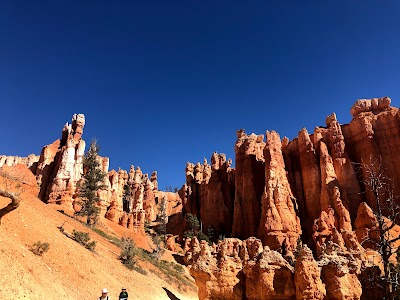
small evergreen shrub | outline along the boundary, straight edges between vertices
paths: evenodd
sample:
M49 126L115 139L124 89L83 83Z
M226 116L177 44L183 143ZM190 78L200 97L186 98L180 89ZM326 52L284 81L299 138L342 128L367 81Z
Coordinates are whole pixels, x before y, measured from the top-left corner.
M210 245L210 238L204 233L200 230L200 223L196 216L192 214L188 213L187 216L186 220L188 224L189 230L185 231L183 235L186 238L190 238L197 237L198 241L204 240L208 242Z
M94 241L90 242L90 234L85 232L81 232L79 231L73 230L73 236L75 240L76 241L80 244L82 245L86 248L91 251L95 251L96 241Z
M30 247L30 251L31 251L36 255L41 256L49 250L49 243L43 242L45 243L38 241Z

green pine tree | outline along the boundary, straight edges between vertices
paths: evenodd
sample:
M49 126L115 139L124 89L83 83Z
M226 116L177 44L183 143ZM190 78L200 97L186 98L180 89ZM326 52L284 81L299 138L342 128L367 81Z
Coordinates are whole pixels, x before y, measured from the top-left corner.
M95 139L93 139L90 145L89 149L85 154L83 161L83 166L84 172L82 180L79 184L79 191L81 210L76 213L77 215L82 216L87 216L87 225L96 225L99 216L100 210L98 204L101 200L98 195L98 191L102 189L106 188L105 181L106 173L101 170L98 155L100 148Z

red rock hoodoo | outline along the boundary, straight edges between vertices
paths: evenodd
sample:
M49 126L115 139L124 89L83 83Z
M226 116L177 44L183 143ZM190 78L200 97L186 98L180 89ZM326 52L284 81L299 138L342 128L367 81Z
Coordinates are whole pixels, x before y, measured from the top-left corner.
M234 238L247 239L255 236L265 249L256 259L246 261L240 254L244 241L228 239L214 247L196 242L186 243L187 262L198 285L200 299L359 299L368 294L374 299L379 299L378 293L368 292L366 287L362 290L360 279L363 275L362 266L368 265L368 244L363 243L367 237L376 240L376 220L373 214L374 195L365 191L364 180L368 177L362 164L369 164L371 159L381 158L388 178L400 181L400 161L397 150L400 146L400 115L398 108L390 106L391 100L387 97L364 100L358 100L350 110L353 118L349 124L340 124L334 113L326 118L326 126L316 127L311 135L304 128L299 132L298 137L290 141L286 138L281 139L276 132L266 132L266 136L253 134L247 136L242 129L237 132L235 169L229 169L228 181L220 181L218 186L208 180L215 171L208 168L207 164L188 164L186 171L186 183L180 193L186 211L195 214L205 224L212 224L217 230L217 234L228 233ZM217 200L227 206L213 205L214 209L232 211L231 227L227 227L215 226L224 219L214 214L209 204ZM292 287L288 290L271 285L268 281L276 275ZM233 243L235 251L228 255L224 248L226 243ZM229 202L218 196L229 189L231 197ZM295 252L298 257L295 266L283 262L292 262ZM394 194L400 194L400 185L394 187ZM279 254L283 260L278 259Z
M82 137L85 124L85 115L74 113L71 124L66 123L63 128L61 138L43 148L40 157L32 154L25 158L12 156L0 156L0 167L7 166L26 165L36 177L36 182L40 190L38 195L44 202L63 205L63 209L73 211L75 204L75 200L78 196L77 185L82 178L83 170L83 158L86 144ZM102 201L98 204L101 209L101 214L108 219L128 228L132 228L135 232L144 233L144 227L145 221L156 221L158 210L158 200L164 197L167 201L166 206L167 214L170 215L182 210L182 205L179 195L175 193L158 191L157 173L153 172L150 178L147 174L143 174L139 166L135 169L132 165L129 173L124 170L116 171L112 169L109 173L109 157L99 157L100 166L103 172L108 173L105 183L106 188L98 193ZM129 192L124 191L128 188Z
M158 191L157 173L144 174L138 166L129 170L109 171L109 158L99 157L103 171L108 173L105 189L99 192L101 213L107 218L140 233L144 233L144 222L156 220L160 202L165 200L168 219L168 248L175 249L175 238L182 239L188 213L195 215L200 221L203 232L213 231L213 241L218 243L211 246L194 238L184 240L185 261L198 286L200 299L380 299L382 294L363 283L367 268L372 269L370 258L377 255L372 244L364 243L366 237L376 241L376 219L373 213L375 200L373 194L365 190L364 180L369 176L363 166L379 158L386 172L385 176L396 182L400 182L400 110L391 106L390 97L357 100L351 109L352 121L348 124L340 124L334 113L326 118L326 125L315 128L311 135L304 127L293 140L283 139L274 131L267 131L265 135L248 134L238 129L235 147L235 169L225 154L213 153L209 164L205 158L203 163L187 163L186 168L186 182L177 194ZM84 114L74 114L71 124L65 124L60 139L43 148L40 157L32 155L26 158L0 155L0 166L10 167L21 164L29 168L36 178L40 198L47 203L55 203L72 210L77 196L77 184L82 179L85 142L82 138L85 121ZM395 195L400 195L400 184L393 189ZM229 237L217 242L219 236Z

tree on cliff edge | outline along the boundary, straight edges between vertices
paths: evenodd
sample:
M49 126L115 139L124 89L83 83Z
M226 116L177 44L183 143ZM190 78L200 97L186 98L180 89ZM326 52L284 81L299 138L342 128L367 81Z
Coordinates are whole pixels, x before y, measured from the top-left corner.
M376 218L377 222L375 229L371 230L376 233L377 239L372 239L368 237L363 242L367 241L373 244L378 253L381 255L383 264L383 272L378 276L371 276L370 281L380 286L384 292L384 299L400 299L400 259L399 255L400 248L396 246L400 238L400 236L393 236L391 233L392 229L397 225L400 220L400 207L398 198L394 193L393 181L388 177L384 166L382 157L374 160L371 156L369 164L362 163L361 166L366 176L364 183L366 188L366 192L372 194L374 200L372 209ZM397 253L397 262L393 264L393 255Z
M83 161L83 175L82 180L79 184L79 194L80 200L81 210L76 213L76 215L81 216L87 216L87 225L96 225L99 216L100 210L98 204L101 200L98 195L98 191L107 187L104 183L106 173L101 170L100 165L98 153L100 148L95 139L93 139L90 145L89 149L85 154Z

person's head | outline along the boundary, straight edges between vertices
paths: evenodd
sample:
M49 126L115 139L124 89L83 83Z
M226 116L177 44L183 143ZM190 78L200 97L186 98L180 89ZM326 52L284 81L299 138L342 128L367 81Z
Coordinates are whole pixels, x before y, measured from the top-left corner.
M126 288L122 288L122 292L126 292Z
M103 288L102 293L103 297L105 294L106 296L108 292L107 288Z

